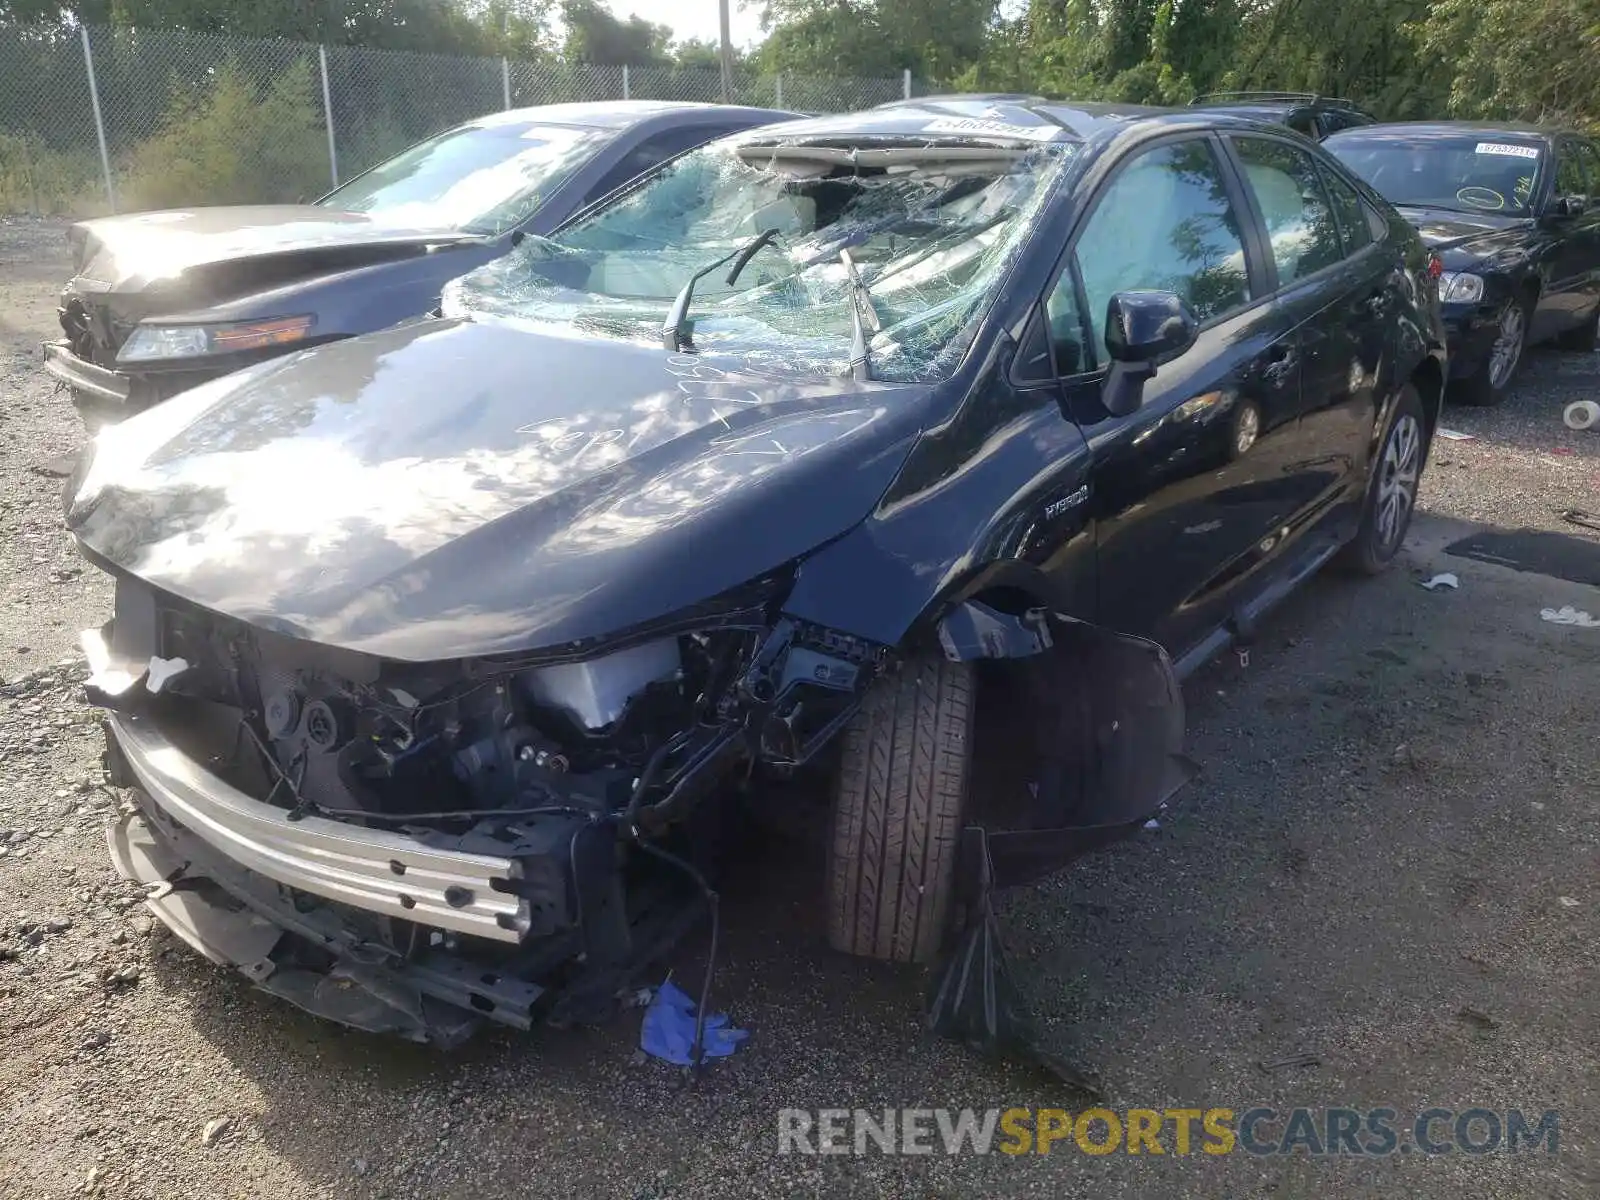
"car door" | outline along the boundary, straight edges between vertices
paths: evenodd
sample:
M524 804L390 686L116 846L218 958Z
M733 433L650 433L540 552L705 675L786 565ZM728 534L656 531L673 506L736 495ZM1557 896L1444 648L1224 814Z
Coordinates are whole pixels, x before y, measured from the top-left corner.
M1293 517L1291 494L1280 486L1295 422L1299 375L1294 330L1275 306L1261 302L1271 288L1262 260L1260 237L1215 135L1197 133L1136 149L1113 172L1095 195L1045 303L1066 408L1084 431L1091 452L1090 513L1096 532L1099 620L1113 628L1154 638L1178 657L1220 623L1258 562L1271 557L1276 531ZM1129 416L1112 416L1101 401L1106 378L1105 328L1108 302L1119 292L1141 289L1175 291L1201 322L1196 344L1145 383L1142 406Z
M1597 267L1596 223L1600 214L1593 206L1600 197L1592 197L1593 190L1581 154L1582 143L1574 138L1557 138L1552 145L1554 182L1550 203L1573 199L1587 205L1582 213L1574 216L1550 215L1542 219L1552 243L1549 253L1549 273L1531 334L1541 340L1577 326L1592 309L1594 278Z
M1582 216L1573 220L1573 233L1580 244L1578 248L1583 278L1576 288L1580 301L1576 318L1579 323L1600 320L1600 257L1600 151L1592 141L1572 139L1569 143L1582 165L1587 187L1587 206Z
M1285 480L1297 489L1294 504L1306 512L1330 504L1349 488L1363 483L1377 405L1376 387L1388 326L1392 320L1391 266L1373 246L1373 230L1358 194L1332 170L1319 166L1315 154L1280 137L1239 134L1227 138L1247 185L1245 191L1266 234L1277 290L1274 300L1299 333L1302 367L1293 441L1295 460L1286 466Z

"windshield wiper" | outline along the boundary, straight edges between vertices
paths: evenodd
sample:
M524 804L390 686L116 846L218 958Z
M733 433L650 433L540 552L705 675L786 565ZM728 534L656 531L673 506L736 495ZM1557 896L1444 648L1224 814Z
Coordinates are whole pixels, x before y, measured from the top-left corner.
M688 314L695 285L699 280L732 260L735 264L724 281L731 286L754 255L776 238L779 232L775 227L760 232L737 249L694 273L677 295L662 326L663 347L672 353L693 349Z
M852 322L852 340L850 364L852 377L858 381L871 381L872 375L866 329L869 325L873 332L881 331L881 322L874 308L870 291L864 282L848 249L841 249L838 254L847 272Z

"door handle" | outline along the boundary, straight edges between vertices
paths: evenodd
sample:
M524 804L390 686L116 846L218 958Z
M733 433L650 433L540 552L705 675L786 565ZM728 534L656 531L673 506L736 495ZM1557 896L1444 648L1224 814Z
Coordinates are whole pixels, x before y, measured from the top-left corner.
M1264 377L1273 382L1283 381L1298 367L1299 357L1293 345L1281 344L1270 348L1266 354L1267 365L1263 372Z

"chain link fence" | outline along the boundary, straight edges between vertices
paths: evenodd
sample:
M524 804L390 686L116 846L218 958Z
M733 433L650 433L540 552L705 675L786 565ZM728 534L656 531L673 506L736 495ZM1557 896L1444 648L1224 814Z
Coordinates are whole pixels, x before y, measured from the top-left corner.
M428 135L488 111L560 102L628 99L722 102L721 71L678 67L618 67L461 57L187 33L51 26L7 28L0 34L0 213L83 215L204 204L291 202L315 197ZM766 75L735 69L728 98L733 103L811 112L850 111L915 93L914 81Z

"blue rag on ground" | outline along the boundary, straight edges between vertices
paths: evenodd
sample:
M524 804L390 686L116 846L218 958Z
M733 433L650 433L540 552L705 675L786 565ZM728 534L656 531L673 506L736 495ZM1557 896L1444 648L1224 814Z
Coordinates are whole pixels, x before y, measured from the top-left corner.
M696 1003L669 979L661 985L647 1009L642 1022L640 1044L645 1053L678 1065L690 1065L695 1032ZM723 1057L731 1054L749 1036L748 1031L729 1027L726 1013L707 1014L704 1022L702 1057Z

